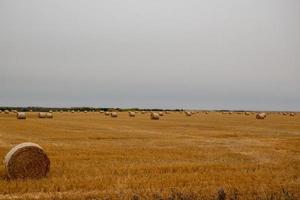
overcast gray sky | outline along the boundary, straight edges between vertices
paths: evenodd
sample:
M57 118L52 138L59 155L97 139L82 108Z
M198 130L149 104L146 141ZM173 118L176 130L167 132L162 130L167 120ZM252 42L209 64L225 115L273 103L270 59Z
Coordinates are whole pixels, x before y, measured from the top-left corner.
M300 0L294 0L132 0L0 0L0 105L21 106L78 106L185 108L278 110L300 110Z

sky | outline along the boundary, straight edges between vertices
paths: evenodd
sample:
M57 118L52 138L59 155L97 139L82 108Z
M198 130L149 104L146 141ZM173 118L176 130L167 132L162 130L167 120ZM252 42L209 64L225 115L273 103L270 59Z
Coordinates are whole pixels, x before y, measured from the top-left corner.
M0 106L57 106L61 107L82 106L107 107L172 108L193 109L228 109L263 110L300 110L300 0L185 0L25 0L0 0Z

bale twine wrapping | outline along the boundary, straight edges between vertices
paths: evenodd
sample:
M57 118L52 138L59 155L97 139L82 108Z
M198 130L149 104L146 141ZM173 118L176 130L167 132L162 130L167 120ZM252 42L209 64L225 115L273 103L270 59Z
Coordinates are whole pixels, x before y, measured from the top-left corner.
M110 113L111 117L118 117L118 116L117 112L112 112Z
M256 115L256 119L265 119L266 117L266 113L259 113Z
M159 120L160 119L160 115L157 113L152 112L150 117L151 117L152 120Z
M5 157L4 162L7 174L10 179L25 178L41 178L46 176L49 171L50 167L50 161L43 149L39 145L29 142L25 142L27 143L22 143L14 147L9 151Z
M47 114L46 112L46 118L53 118L53 114L48 112Z
M132 111L130 111L129 113L128 111L129 117L135 117L136 113Z
M24 112L18 112L17 115L17 119L26 119L26 113Z
M46 113L44 112L39 112L38 115L39 118L46 118Z

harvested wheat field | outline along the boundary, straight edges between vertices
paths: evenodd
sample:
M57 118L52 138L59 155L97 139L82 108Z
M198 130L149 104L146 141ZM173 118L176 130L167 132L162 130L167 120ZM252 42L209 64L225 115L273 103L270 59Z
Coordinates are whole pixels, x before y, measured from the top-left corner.
M17 120L14 114L0 114L0 154L2 159L12 147L22 142L31 142L41 145L51 161L50 171L46 178L34 180L28 179L11 180L7 178L4 165L0 164L0 199L32 199L36 198L45 199L218 199L225 195L225 199L300 199L300 114L290 117L277 114L269 114L265 120L257 120L255 114L249 116L241 115L222 115L212 112L208 115L201 113L186 117L184 113L178 113L172 112L158 120L150 120L150 113L144 114L137 114L134 118L130 118L127 112L118 112L118 118L113 119L97 112L81 113L66 113L53 112L54 119L40 119L35 112L26 113L26 120Z

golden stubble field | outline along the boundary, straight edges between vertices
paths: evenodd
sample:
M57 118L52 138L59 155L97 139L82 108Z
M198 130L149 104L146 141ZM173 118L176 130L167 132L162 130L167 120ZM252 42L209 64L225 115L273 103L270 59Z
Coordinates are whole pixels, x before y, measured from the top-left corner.
M188 117L180 113L167 114L159 120L150 120L149 114L137 114L135 118L129 118L127 112L119 113L119 118L112 118L96 112L88 113L53 113L54 119L37 119L37 113L27 113L27 120L17 120L15 114L0 114L0 155L2 159L15 144L30 141L39 144L45 149L51 161L51 170L47 177L39 180L7 180L3 163L0 167L0 199L141 199L216 199L218 191L222 186L228 199L300 199L300 113L293 117L276 114L268 115L265 120L256 120L254 115L247 116L238 114L224 115L214 112L207 115L201 113Z

